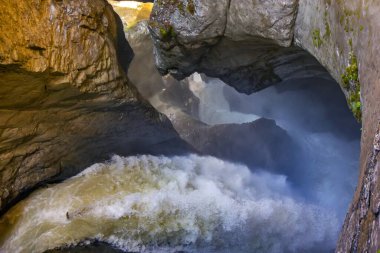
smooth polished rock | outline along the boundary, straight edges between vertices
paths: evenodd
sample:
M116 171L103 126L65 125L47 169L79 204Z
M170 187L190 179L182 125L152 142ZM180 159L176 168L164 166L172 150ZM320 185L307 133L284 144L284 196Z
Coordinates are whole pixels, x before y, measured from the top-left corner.
M102 0L24 1L12 1L0 0L1 9L0 22L0 212L22 193L52 179L57 180L72 175L94 163L108 158L115 153L122 155L141 153L181 153L187 150L186 146L180 139L167 118L156 111L139 95L135 88L127 79L126 72L133 53L125 38L121 21L107 2Z

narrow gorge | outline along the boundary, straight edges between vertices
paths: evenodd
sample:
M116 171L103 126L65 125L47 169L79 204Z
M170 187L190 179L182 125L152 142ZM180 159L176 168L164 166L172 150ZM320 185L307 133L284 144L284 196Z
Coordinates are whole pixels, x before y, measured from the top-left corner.
M58 0L0 1L0 253L17 252L250 252L254 253L329 252L378 252L380 248L380 176L378 158L380 150L380 90L378 64L378 36L380 4L375 1L286 0L282 1L236 0L158 0L154 1Z

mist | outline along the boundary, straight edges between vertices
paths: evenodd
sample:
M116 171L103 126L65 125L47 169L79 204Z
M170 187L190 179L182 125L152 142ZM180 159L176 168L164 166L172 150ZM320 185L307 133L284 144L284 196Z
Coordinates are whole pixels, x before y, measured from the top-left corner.
M355 120L347 106L344 96L337 83L331 80L312 78L292 80L270 87L262 91L249 96L239 93L218 79L205 78L203 89L194 92L200 100L199 107L199 120L211 125L218 124L249 122L250 118L255 117L271 119L288 134L300 149L291 150L298 153L289 161L285 161L276 172L285 175L298 192L308 200L321 206L330 208L335 211L341 221L342 221L353 193L358 175L360 144L360 125ZM190 90L195 78L199 82L200 74L190 81ZM243 135L237 142L244 142L247 137ZM270 136L276 133L267 131L266 135ZM251 168L254 170L267 168ZM222 112L218 111L222 108Z
M263 172L273 176L284 176L294 198L299 198L306 202L328 210L337 220L337 229L339 230L343 222L356 186L358 174L360 147L360 124L356 121L348 107L345 97L339 86L326 72L320 77L293 78L279 83L266 89L251 95L242 94L219 79L196 73L182 81L177 81L170 77L157 78L153 85L139 89L143 95L149 93L147 97L156 108L168 116L181 136L201 153L248 166L253 173ZM137 56L131 66L134 69L155 65L153 55L147 57L146 50L151 48L151 43L148 37L146 41L130 42ZM130 71L131 80L138 85L141 80ZM270 160L278 160L275 162L261 161L265 155ZM142 51L146 52L144 57L138 57ZM157 76L155 69L149 76ZM259 147L252 147L257 142ZM205 143L210 146L204 149ZM157 86L162 89L157 92ZM248 142L250 145L241 145ZM337 235L332 239L337 240ZM325 251L332 249L327 247ZM255 133L259 129L259 134Z

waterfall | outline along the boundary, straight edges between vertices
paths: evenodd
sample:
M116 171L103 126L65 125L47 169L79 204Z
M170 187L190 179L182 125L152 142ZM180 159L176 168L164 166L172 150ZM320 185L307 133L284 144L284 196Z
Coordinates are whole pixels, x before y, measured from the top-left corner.
M309 252L321 245L325 248L333 249L338 227L336 217L326 210L305 202L294 195L285 177L264 172L251 172L246 166L230 163L211 157L203 157L195 155L168 158L143 155L145 156L125 157L114 156L110 162L96 164L88 168L78 175L63 182L37 191L11 209L0 221L0 252L42 252L48 249L77 244L84 241L99 240L109 243L121 249L134 252L174 252L182 250L189 252Z
M207 82L204 81L199 73L195 73L188 79L189 85L190 90L200 99L199 110L199 120L205 123L210 125L235 123L239 124L244 123L248 123L256 120L261 118L253 114L246 114L234 111L232 111L228 102L225 98L223 92L223 88L225 87L225 83L218 79L212 79Z

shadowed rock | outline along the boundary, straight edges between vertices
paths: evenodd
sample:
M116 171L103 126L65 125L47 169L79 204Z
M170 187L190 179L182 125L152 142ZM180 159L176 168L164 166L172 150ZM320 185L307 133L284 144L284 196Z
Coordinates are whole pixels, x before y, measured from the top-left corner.
M276 58L281 59L283 55L288 56L289 52L279 52L283 46L290 46L292 39L297 7L297 1L293 0L281 1L266 1L262 2L250 0L240 1L183 1L171 1L163 0L156 3L153 9L150 22L150 28L155 44L156 64L162 75L169 73L180 80L194 72L207 72L207 69L225 71L230 73L218 75L235 87L241 78L235 75L245 75L245 79L250 81L249 85L243 84L244 88L238 88L242 91L249 93L262 89L281 80L273 71L273 67L264 60ZM226 64L218 59L203 59L207 56L226 51L230 51L227 43L220 42L223 37L236 41L244 40L252 42L256 46L246 53L252 57L250 63L245 65L236 57L232 60L235 65ZM276 51L274 55L262 56L263 52L274 51ZM246 67L236 74L238 67ZM255 71L257 73L246 76Z

